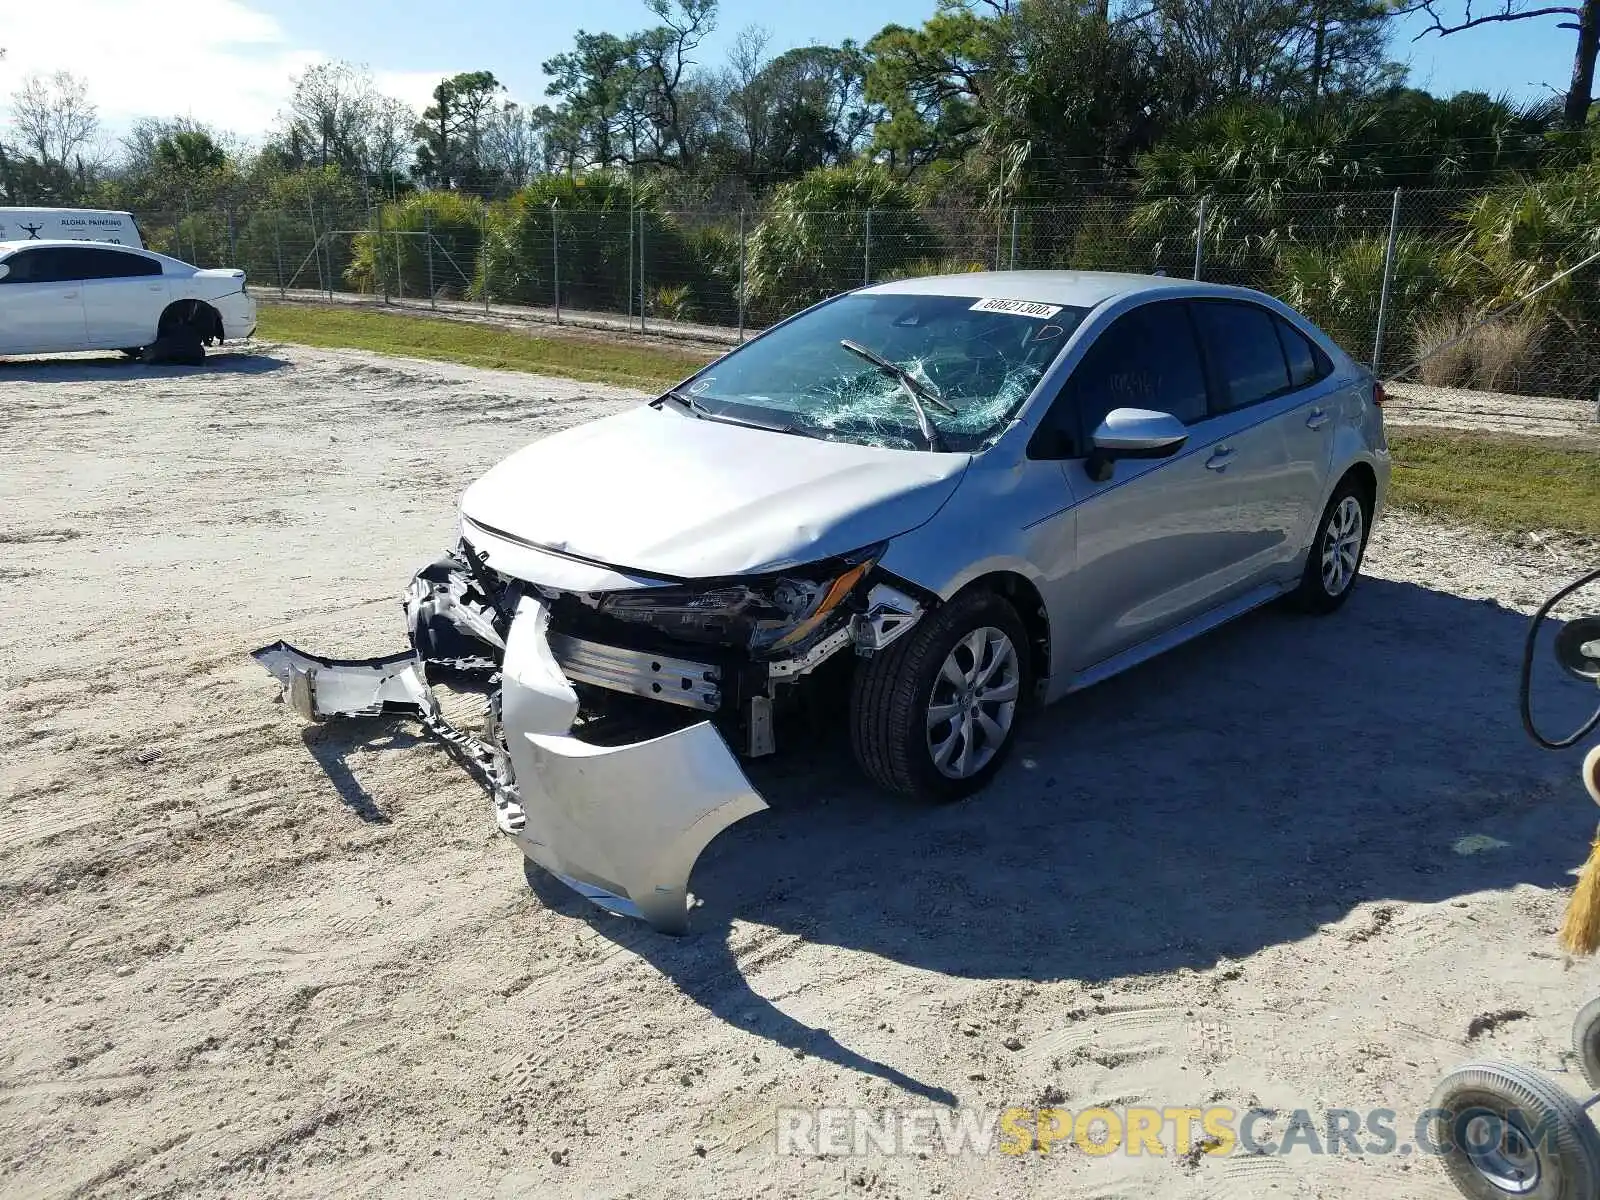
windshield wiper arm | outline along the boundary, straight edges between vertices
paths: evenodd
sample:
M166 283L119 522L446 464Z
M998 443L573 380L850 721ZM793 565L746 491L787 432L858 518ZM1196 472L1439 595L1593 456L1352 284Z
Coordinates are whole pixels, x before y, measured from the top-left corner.
M954 414L955 410L945 403L934 391L903 368L873 351L848 339L841 339L840 345L849 352L863 359L899 383L915 411L919 428L930 450L941 451L945 449L943 439L932 422L923 403L924 399L948 413Z
M672 388L648 404L653 407L660 407L665 400L670 399L681 405L697 418L770 432L794 433L793 425L773 424L748 420L714 412L680 389Z
M958 410L946 403L933 387L889 359L849 339L842 339L840 345L849 352L865 360L886 374L896 379L910 391L949 415L958 415Z

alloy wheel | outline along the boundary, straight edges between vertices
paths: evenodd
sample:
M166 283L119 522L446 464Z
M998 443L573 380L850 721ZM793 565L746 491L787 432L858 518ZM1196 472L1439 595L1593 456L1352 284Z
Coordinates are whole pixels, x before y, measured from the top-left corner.
M1005 631L987 625L963 636L949 652L932 687L926 715L927 744L934 766L949 779L967 779L985 768L1004 745L1013 724L1021 686L1021 672L1017 649Z
M1355 576L1362 548L1364 528L1364 516L1360 501L1355 495L1346 495L1335 508L1329 518L1322 541L1321 576L1324 589L1330 597L1339 596L1349 587Z

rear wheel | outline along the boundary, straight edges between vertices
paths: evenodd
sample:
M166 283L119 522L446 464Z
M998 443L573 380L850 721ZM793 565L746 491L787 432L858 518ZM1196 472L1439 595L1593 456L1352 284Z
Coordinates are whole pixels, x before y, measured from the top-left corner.
M1342 605L1355 585L1363 557L1371 520L1371 502L1358 479L1347 475L1339 484L1320 518L1317 535L1309 552L1301 581L1290 597L1295 605L1305 611L1318 614L1331 613Z
M171 305L162 315L156 340L143 350L143 361L154 364L199 365L205 360L205 344L213 340L221 341L221 321L215 310L202 301L185 301Z
M982 788L999 770L1011 748L1016 720L1030 685L1027 634L1018 615L1004 598L986 589L965 594L930 614L905 636L857 667L850 708L854 754L867 775L884 788L928 802L957 800Z

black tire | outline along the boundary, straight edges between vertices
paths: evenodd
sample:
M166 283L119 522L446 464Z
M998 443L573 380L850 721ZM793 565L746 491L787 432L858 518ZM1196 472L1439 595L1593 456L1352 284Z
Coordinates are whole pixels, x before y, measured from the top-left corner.
M1578 1058L1582 1074L1591 1087L1600 1092L1600 996L1587 1003L1580 1011L1574 1021L1572 1032L1572 1047Z
M1316 536L1309 551L1301 580L1289 597L1292 604L1303 611L1319 615L1331 613L1342 606L1357 583L1371 526L1372 501L1366 489L1357 478L1347 475L1338 485L1319 519ZM1324 573L1324 556L1337 536L1336 515L1343 517L1347 511L1344 506L1352 498L1358 507L1360 525L1354 547L1354 561L1342 586L1332 587Z
M857 665L849 704L853 754L868 777L887 790L927 802L947 802L961 799L984 787L1001 768L1015 741L1016 723L1031 694L1030 643L1022 621L1007 600L993 592L981 589L968 592L930 613L899 640ZM1016 697L1001 743L980 748L989 754L986 764L958 779L939 769L930 745L929 710L943 665L964 639L984 628L997 630L1009 640L1015 659Z
M1438 1111L1430 1119L1429 1137L1434 1147L1442 1149L1441 1166L1457 1190L1473 1200L1503 1200L1510 1194L1534 1200L1592 1200L1600 1186L1600 1135L1589 1121L1581 1105L1553 1080L1530 1068L1502 1062L1474 1062L1451 1071L1436 1087L1428 1107Z
M181 324L162 334L143 353L143 361L148 364L159 364L201 366L206 358L202 336L192 324Z

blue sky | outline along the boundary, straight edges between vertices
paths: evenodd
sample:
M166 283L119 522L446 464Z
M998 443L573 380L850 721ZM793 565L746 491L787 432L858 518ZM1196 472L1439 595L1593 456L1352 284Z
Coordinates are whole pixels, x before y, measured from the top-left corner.
M581 4L545 1L481 0L456 6L446 21L438 20L439 5L419 0L341 0L335 5L306 0L275 0L261 5L276 15L294 40L323 45L334 57L365 57L375 66L406 71L422 69L447 56L467 67L488 66L514 92L525 96L543 91L539 63L570 46L577 30L622 32L646 26L649 18L640 0L585 0ZM1412 42L1427 22L1413 18L1397 29L1392 51L1397 59L1412 63L1415 82L1441 92L1476 89L1531 96L1547 92L1545 83L1565 91L1575 34L1557 28L1557 19L1538 19L1472 30L1442 40L1433 34ZM853 37L862 42L888 23L917 24L934 10L934 0L723 0L718 30L706 44L707 59L719 58L736 31L754 23L771 31L776 49Z
M0 0L0 42L9 52L0 63L0 97L7 96L28 73L67 70L87 79L109 134L120 133L137 116L189 115L248 137L259 137L281 109L293 75L320 59L341 58L368 64L383 89L421 108L433 84L444 74L479 68L493 71L519 101L543 101L542 61L569 47L578 28L628 33L651 20L640 0L463 0L451 5L425 0L207 0L188 18L174 20L171 0L74 0L70 38L41 16L37 0ZM1470 88L1531 98L1565 90L1575 37L1547 18L1481 28L1445 38L1410 39L1421 26L1415 19L1395 30L1394 57L1411 63L1413 83L1443 94ZM770 31L772 52L807 43L868 38L887 23L917 24L934 10L934 0L723 0L719 29L701 50L702 62L717 63L738 30L755 23Z

